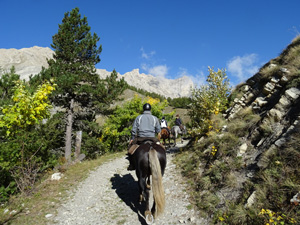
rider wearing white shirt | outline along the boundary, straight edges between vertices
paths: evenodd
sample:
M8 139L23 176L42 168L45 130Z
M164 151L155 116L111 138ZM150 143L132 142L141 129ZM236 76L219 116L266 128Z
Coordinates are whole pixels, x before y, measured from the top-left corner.
M163 116L161 121L160 122L161 129L165 128L168 132L170 135L170 131L168 127L167 121L166 121L164 116Z
M167 126L167 121L166 121L164 116L163 116L161 121L160 124L161 128L165 128L169 126Z

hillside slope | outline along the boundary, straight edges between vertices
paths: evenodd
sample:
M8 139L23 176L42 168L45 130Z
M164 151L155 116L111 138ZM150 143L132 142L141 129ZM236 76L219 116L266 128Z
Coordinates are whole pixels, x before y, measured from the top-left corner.
M224 124L221 132L213 134L196 142L190 147L193 151L188 151L178 157L178 163L182 168L187 177L193 181L192 186L195 193L194 199L199 208L204 211L213 218L212 223L220 222L230 224L261 224L268 222L270 215L283 217L278 221L289 225L293 220L300 222L299 206L300 198L300 147L299 143L300 119L300 37L297 37L280 55L262 67L259 72L245 82L236 87L231 96L233 100L231 106L224 115L226 119L216 118L215 123ZM264 209L269 209L271 214L265 213Z

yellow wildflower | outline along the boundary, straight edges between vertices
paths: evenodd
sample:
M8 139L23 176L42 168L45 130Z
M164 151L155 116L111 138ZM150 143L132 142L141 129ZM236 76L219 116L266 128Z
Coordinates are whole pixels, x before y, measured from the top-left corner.
M278 216L277 219L278 221L284 218L280 216Z
M224 221L225 219L223 217L219 217L220 222L221 221Z

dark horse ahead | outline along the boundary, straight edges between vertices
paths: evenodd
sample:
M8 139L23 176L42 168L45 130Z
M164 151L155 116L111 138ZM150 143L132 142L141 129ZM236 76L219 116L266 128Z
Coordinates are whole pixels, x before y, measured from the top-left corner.
M165 200L164 191L162 183L162 178L166 165L166 154L165 150L162 146L155 143L151 141L146 141L141 144L137 149L133 155L135 160L136 173L138 180L140 198L139 200L140 202L145 201L146 205L145 214L145 219L148 224L153 222L155 217L162 213L164 209L165 205ZM154 199L152 208L150 213L149 205L149 201L150 189L152 189ZM152 188L151 186L150 177L152 174Z

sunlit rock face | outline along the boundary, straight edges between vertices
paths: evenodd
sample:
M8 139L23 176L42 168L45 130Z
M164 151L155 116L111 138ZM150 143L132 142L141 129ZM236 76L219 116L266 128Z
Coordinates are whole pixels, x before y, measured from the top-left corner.
M47 59L53 58L53 50L47 47L46 48L42 47L35 46L30 48L14 49L0 49L0 65L1 69L5 71L9 71L12 66L14 66L17 74L19 74L22 79L28 80L30 75L35 75L39 73L43 67L47 68L48 66ZM123 77L128 84L137 88L143 89L150 92L154 92L163 96L172 98L179 97L189 96L191 92L191 87L194 87L194 84L191 78L187 76L184 76L177 79L168 79L145 74L139 72L139 69L135 69L131 71L124 74L118 74L119 78ZM97 69L97 73L98 73L100 77L104 78L108 75L110 75L111 71L107 71L104 69Z
M14 49L0 49L0 65L1 69L8 72L13 65L16 69L16 73L20 75L21 79L28 80L30 75L34 75L40 72L43 67L47 68L48 66L47 59L53 58L53 52L50 48L46 48L35 46L30 48Z

